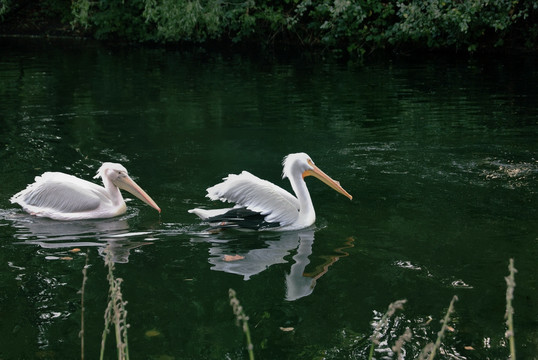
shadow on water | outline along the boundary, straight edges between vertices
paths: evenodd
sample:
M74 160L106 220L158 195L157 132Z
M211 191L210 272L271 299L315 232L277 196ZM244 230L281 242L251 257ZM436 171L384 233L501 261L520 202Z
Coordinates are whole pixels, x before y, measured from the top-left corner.
M252 277L266 270L273 265L291 262L287 258L293 254L290 269L285 275L286 291L285 300L294 301L309 295L313 292L317 280L324 275L332 264L349 254L342 250L353 246L353 238L349 238L344 247L335 250L339 255L323 256L324 263L315 267L314 271L308 272L304 271L310 263L309 257L312 255L316 228L309 228L305 230L276 233L267 232L242 234L236 231L231 231L223 234L219 232L214 233L208 232L203 236L190 238L192 242L206 242L210 244L208 261L211 265L212 270L241 275L246 282Z
M124 216L117 218L95 220L59 221L31 216L20 212L6 211L0 215L0 219L11 222L16 232L13 237L17 240L16 245L37 245L43 249L65 249L72 250L87 247L96 247L100 256L105 257L105 248L110 251L111 260L115 263L128 263L131 250L153 243L155 239L153 231L134 232L130 230L128 219L136 216L136 211L132 211ZM54 260L59 258L56 253L47 253L46 258L50 260Z

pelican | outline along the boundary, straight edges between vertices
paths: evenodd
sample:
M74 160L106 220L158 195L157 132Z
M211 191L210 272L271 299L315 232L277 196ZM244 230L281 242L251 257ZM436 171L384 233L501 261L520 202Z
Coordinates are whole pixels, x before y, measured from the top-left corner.
M239 175L231 174L224 178L222 182L207 189L207 198L235 203L234 207L230 208L209 210L197 208L188 210L213 226L220 228L230 227L257 230L273 230L277 231L302 229L311 226L315 221L315 211L304 178L312 175L351 200L352 196L341 187L338 181L334 180L318 168L306 153L295 153L285 157L283 161L283 171L282 178L288 178L296 195L294 196L287 191L272 183L261 179L246 171L242 171Z
M19 204L26 212L39 217L45 217L57 220L73 220L107 218L117 216L126 212L126 205L119 189L126 190L158 211L162 212L158 206L145 191L140 188L129 176L127 170L120 164L107 162L102 164L94 178L102 178L104 187L95 184L68 174L57 172L46 172L35 178L35 182L29 185L23 190L12 196L10 202Z

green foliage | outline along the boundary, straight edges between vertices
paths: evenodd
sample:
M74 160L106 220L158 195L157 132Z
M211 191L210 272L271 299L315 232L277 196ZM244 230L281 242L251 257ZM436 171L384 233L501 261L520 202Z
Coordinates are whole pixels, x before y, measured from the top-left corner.
M72 8L71 10L73 18L71 21L71 24L74 28L78 25L83 27L86 29L88 28L90 20L90 14L91 2L88 0L73 0L72 4Z
M11 20L13 23L17 23L19 29L23 29L33 28L37 28L43 24L53 23L59 29L62 25L69 21L71 15L70 12L71 0L51 0L29 1L0 0L0 23ZM22 17L25 21L23 22L19 21Z
M201 41L218 38L222 32L223 9L219 0L146 0L143 15L147 23L153 24L156 28L156 40L163 41Z
M133 41L145 41L154 39L142 16L145 4L145 0L133 0L129 1L115 0L102 0L97 3L97 10L94 16L94 21L96 30L95 34L97 38L105 39L116 37Z
M538 5L531 2L520 2L516 0L475 0L471 1L447 0L376 1L372 0L353 1L349 0L327 0L317 3L307 0L302 0L296 8L296 15L292 23L294 27L302 21L308 23L309 32L320 34L320 43L337 50L347 49L350 54L361 55L365 52L388 47L411 45L415 47L430 49L465 48L470 51L476 50L479 46L490 47L503 46L507 38L514 37L524 21L528 25L535 23L529 20L536 17ZM530 36L526 36L528 47L536 47L536 30L533 24Z
M4 15L8 13L11 7L11 0L0 0L0 19L3 19Z
M227 25L230 38L233 42L239 42L243 39L249 39L255 32L257 16L253 15L255 12L255 4L254 0L248 0L244 2L230 3L227 10L229 10L224 12L224 23Z
M285 43L301 47L325 49L337 54L361 57L365 54L380 49L465 49L470 52L498 47L525 47L536 50L538 38L538 3L524 0L348 0L273 0L267 1L243 0L148 0L39 0L41 5L70 22L73 29L85 31L99 39L121 39L131 41L170 43L185 42L203 43L212 40L227 42L267 45ZM0 0L0 18L9 15L14 4L11 0Z
M394 20L395 8L394 3L371 0L354 1L350 0L326 0L314 5L310 0L306 0L298 5L296 13L306 17L310 31L319 33L319 40L322 45L338 51L344 49L350 54L362 56L366 50L384 47L389 36L390 26Z
M487 36L495 38L494 46L502 45L507 34L516 22L527 18L531 9L529 4L521 4L516 0L479 0L469 1L447 0L415 0L408 2L398 2L398 16L400 20L394 26L394 33L398 35L398 41L404 42L408 41L425 44L429 48L461 47L466 45L469 50L475 50L480 42L487 41Z
M59 17L61 24L68 23L71 15L70 7L71 3L71 0L41 0L41 16L52 19Z
M117 0L100 0L96 1L84 0L74 0L71 7L72 17L71 25L75 28L80 27L91 32L98 39L122 39L130 41L146 41L153 40L155 36L150 27L146 23L142 15L146 4L146 0L133 0L129 1Z

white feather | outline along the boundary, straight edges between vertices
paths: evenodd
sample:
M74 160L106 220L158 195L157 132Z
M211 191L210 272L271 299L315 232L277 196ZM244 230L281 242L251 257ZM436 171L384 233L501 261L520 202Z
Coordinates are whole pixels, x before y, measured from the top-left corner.
M93 210L98 207L101 199L107 198L99 192L105 190L94 184L84 180L79 179L73 176L56 172L47 172L39 176L37 176L34 183L30 184L26 189L16 194L10 199L12 203L17 203L22 206L26 205L40 207L45 207L62 211L71 212L88 211Z
M288 178L296 197L278 186L244 171L238 175L231 174L220 183L207 189L207 196L212 200L220 200L235 203L237 207L242 207L264 216L264 221L271 224L268 227L264 225L258 228L262 230L269 229L279 231L300 229L305 228L313 224L316 218L315 211L304 178L306 176L313 175L337 191L351 199L351 195L346 192L337 181L333 180L316 166L306 153L295 153L285 157L283 163L283 178ZM223 221L223 225L241 227L240 219L225 218L229 209L206 210L196 208L188 211L197 215L204 220ZM254 228L249 224L245 224L245 228ZM237 216L234 211L231 216ZM214 215L217 219L211 219Z
M27 188L14 195L9 201L19 204L26 211L37 216L50 217L54 219L64 220L65 215L76 213L90 213L98 209L102 204L111 205L111 202L107 195L105 188L92 183L67 174L56 172L47 172L35 178L35 182L27 186Z
M284 226L288 225L296 221L299 216L299 202L295 197L285 190L275 185L270 182L259 178L244 170L240 175L231 174L222 182L207 189L207 196L212 200L218 200L230 202L261 214L265 216L265 221L270 222L277 222Z
M126 205L116 184L120 184L123 188L158 210L160 210L150 197L129 178L124 167L119 164L111 163L104 163L98 171L98 176L102 177L105 187L100 186L74 176L58 172L47 172L35 178L35 182L29 185L23 190L11 197L10 202L19 204L27 212L38 217L47 217L57 220L72 220L106 218L117 216L126 212Z

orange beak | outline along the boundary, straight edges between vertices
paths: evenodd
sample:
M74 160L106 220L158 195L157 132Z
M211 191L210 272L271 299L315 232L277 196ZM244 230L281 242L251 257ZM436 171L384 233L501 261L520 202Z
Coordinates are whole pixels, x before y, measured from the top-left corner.
M309 161L310 166L312 166L313 170L307 170L302 174L303 178L309 176L313 176L317 178L323 182L336 191L347 197L351 200L352 196L344 189L343 189L338 181L334 180L326 174L324 172L311 162Z
M129 192L141 200L155 209L160 213L162 211L159 207L148 194L135 183L129 176L125 176L124 178L118 179L114 182L119 188L125 190Z

